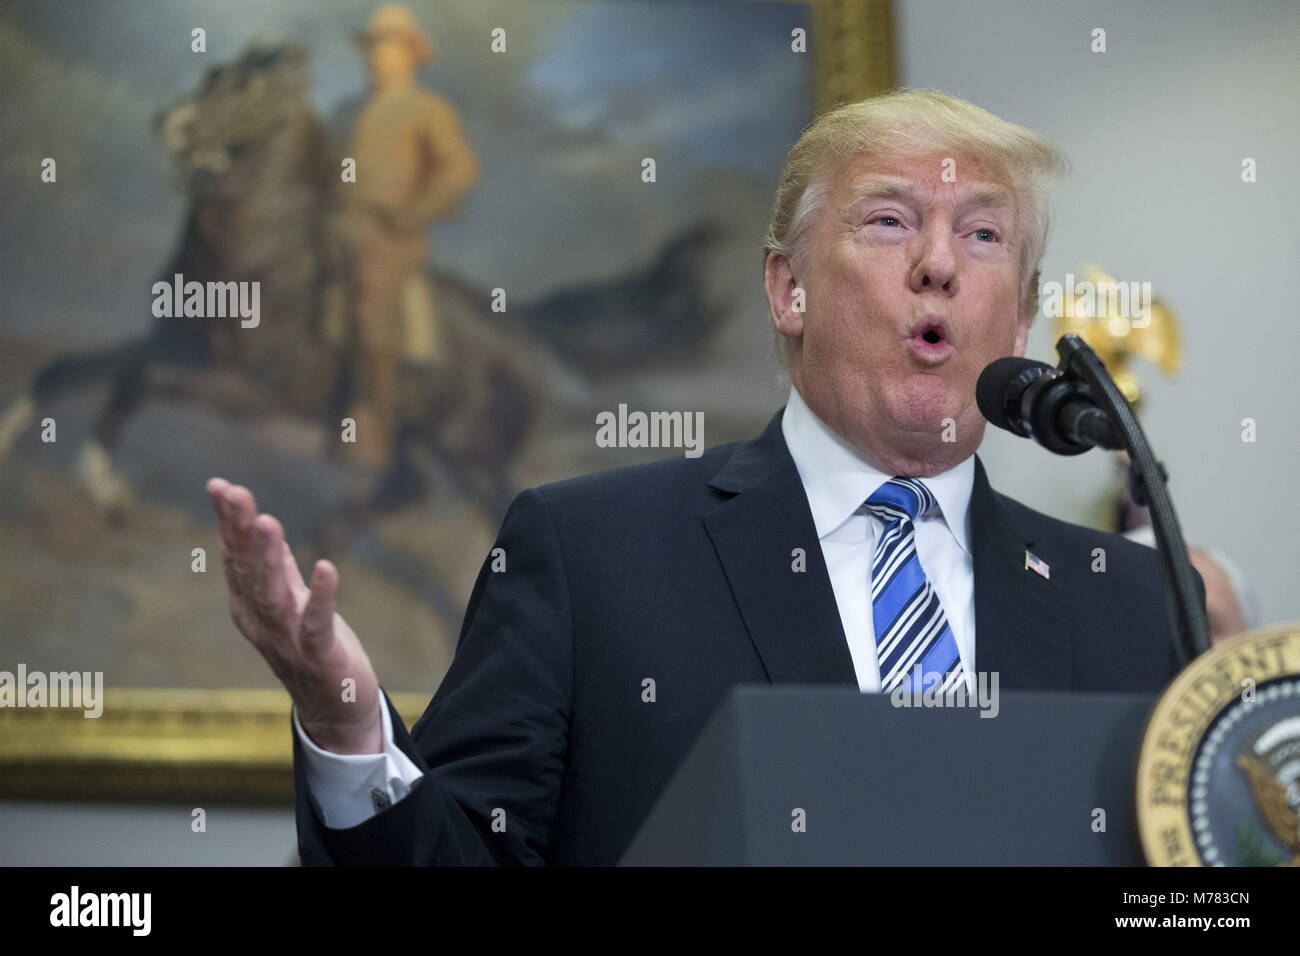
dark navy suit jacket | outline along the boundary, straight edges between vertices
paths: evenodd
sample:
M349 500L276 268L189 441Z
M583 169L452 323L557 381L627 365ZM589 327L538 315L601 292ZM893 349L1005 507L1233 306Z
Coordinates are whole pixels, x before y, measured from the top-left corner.
M493 572L487 559L472 592L453 664L409 736L388 697L396 743L425 774L406 797L357 827L325 828L309 792L296 734L294 764L300 858L311 864L615 864L717 704L738 683L858 684L805 492L783 437L779 412L757 440L712 448L696 459L683 457L577 478L521 492L506 513L496 546L505 549L506 570ZM1177 669L1155 551L1122 538L1053 519L993 491L977 455L970 509L976 627L976 671L998 672L1001 689L1156 692ZM1027 548L1050 565L1049 579L1024 568ZM1105 548L1105 572L1094 572L1094 548ZM806 571L792 571L795 547L806 554ZM646 679L654 680L654 702L644 701Z

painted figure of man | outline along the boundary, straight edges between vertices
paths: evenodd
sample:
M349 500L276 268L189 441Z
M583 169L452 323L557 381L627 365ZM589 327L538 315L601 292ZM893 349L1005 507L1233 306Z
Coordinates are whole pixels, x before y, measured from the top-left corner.
M416 70L433 59L433 44L404 6L380 6L358 40L368 59L372 91L354 126L347 155L355 160L355 182L342 182L341 211L333 227L345 277L347 322L354 365L354 400L350 415L356 422L356 440L349 450L360 460L383 467L390 459L397 418L397 374L404 334L400 304L403 288L419 272L428 254L427 231L432 223L456 213L463 195L478 177L478 161L463 134L457 111L444 99L416 84Z

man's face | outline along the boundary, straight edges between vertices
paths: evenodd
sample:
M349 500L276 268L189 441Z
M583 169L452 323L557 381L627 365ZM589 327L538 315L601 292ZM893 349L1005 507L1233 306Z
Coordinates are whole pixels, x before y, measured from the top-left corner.
M367 54L372 81L379 85L405 80L414 74L417 65L415 56L408 42L400 36L380 36L371 41L367 46Z
M812 411L888 473L934 474L962 461L978 448L986 424L975 403L975 381L989 362L1006 355L1023 355L1031 316L1018 317L1020 234L1012 186L957 155L952 182L944 182L944 155L904 159L858 157L843 164L832 179L830 193L809 238L809 257L798 275L785 257L769 256L767 286L778 330L792 340L790 376ZM806 312L792 309L794 288L805 290Z

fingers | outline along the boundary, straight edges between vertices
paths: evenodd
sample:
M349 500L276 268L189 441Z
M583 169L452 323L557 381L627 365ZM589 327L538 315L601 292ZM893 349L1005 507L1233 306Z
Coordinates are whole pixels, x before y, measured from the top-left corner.
M229 482L219 477L213 477L205 484L205 488L209 494L215 507L220 497L229 486Z
M281 526L277 519L267 513L255 517L252 528L253 546L250 553L254 585L254 597L260 611L264 614L287 621L292 615L295 609L284 561L284 540Z
M299 601L306 599L308 589L302 577L296 561L286 541L282 541L282 560L289 585L295 596Z
M282 524L271 514L257 514L255 498L248 489L219 478L211 478L206 486L219 518L224 567L233 605L237 604L277 624L288 625L299 606L304 606L298 632L305 641L316 641L316 650L326 646L332 638L338 575L337 568L328 561L317 562L309 589L285 540Z
M230 530L226 518L225 494L232 487L230 483L220 478L212 478L207 482L206 487L217 517L222 540L223 548L227 548L232 545Z
M300 632L300 642L305 652L318 652L329 646L333 638L333 622L338 581L337 568L329 560L320 560L315 564L310 583L310 594L301 619Z
M238 593L238 583L234 574L233 559L233 544L230 530L224 517L224 494L231 484L220 478L212 478L205 484L218 519L223 565L228 589L232 597Z
M245 558L249 556L252 543L251 532L253 522L257 515L256 502L250 490L240 485L234 485L225 491L223 498L226 506L225 513L236 533L236 540L245 551Z
M224 570L233 603L252 604L262 614L292 610L293 585L301 585L301 577L295 568L291 575L285 566L284 555L287 549L280 523L271 515L257 516L255 499L248 489L219 478L211 478L206 486L219 520Z
M208 484L218 516L224 556L228 566L228 580L234 592L242 594L248 593L251 587L251 573L255 565L251 529L256 514L253 496L247 489L215 478Z

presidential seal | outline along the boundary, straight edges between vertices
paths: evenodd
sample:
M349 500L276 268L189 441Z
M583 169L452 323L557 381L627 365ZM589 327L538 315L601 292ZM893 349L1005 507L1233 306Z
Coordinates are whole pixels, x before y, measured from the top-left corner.
M1197 658L1177 676L1161 696L1145 726L1137 769L1136 792L1137 821L1145 858L1150 865L1300 866L1300 621L1251 630L1227 640Z

